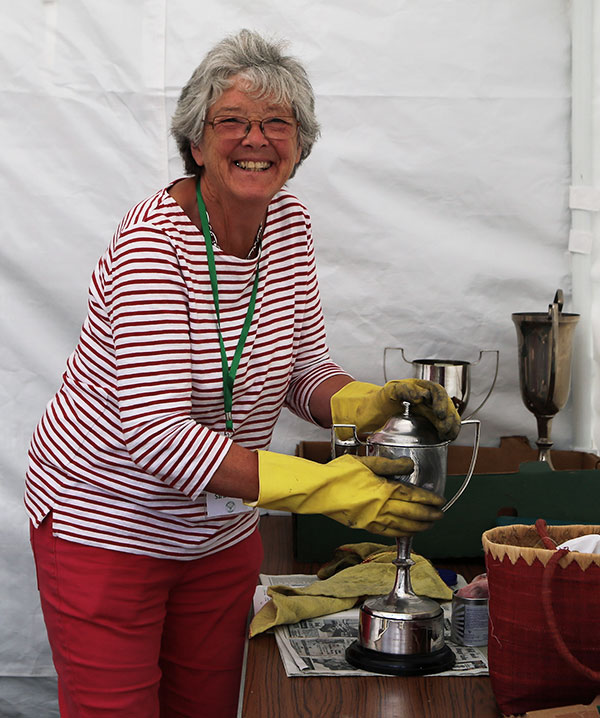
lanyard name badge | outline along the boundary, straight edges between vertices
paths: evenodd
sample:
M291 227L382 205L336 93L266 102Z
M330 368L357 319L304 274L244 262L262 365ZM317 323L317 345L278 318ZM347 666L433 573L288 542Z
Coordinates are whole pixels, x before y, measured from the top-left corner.
M209 273L217 323L217 330L220 348L223 386L223 395L225 419L225 434L231 438L234 432L233 413L233 391L235 378L254 313L259 277L259 262L257 261L255 276L251 295L245 319L235 351L231 365L229 365L221 329L218 284L212 241L206 208L202 196L200 186L200 179L196 184L197 201L206 248ZM207 512L209 516L239 513L243 511L253 511L251 507L246 506L241 500L214 494L207 492L206 496Z

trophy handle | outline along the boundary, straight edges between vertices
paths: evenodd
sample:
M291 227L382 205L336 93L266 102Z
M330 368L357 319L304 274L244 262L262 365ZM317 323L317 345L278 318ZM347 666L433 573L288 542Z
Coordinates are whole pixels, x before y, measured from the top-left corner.
M366 442L362 442L358 437L355 424L333 424L331 428L331 458L334 459L345 454L356 454L357 450L360 445L366 445ZM337 435L335 430L339 428L352 429L352 438L348 439L340 439Z
M557 371L558 350L559 336L559 325L560 315L563 305L563 293L560 288L556 293L554 301L549 307L549 318L551 321L551 350L549 358L549 387L548 396L552 397L554 394Z
M476 414L485 404L489 398L495 386L498 374L499 366L499 350L480 350L480 352L478 360L472 363L471 366L478 364L481 360L484 353L496 353L496 362L494 376L490 387L486 395L481 403L466 417L465 416L465 421L468 420Z
M386 369L386 356L388 351L400 351L402 355L403 360L408 364L412 364L412 362L406 359L403 347L385 347L384 350L383 363L383 367L384 381L386 382L388 381Z
M461 421L461 427L467 424L472 424L475 428L475 432L473 448L473 452L469 468L462 485L452 499L441 508L441 511L447 511L458 499L464 492L467 487L474 472L479 447L480 437L480 421L476 419L469 419Z
M549 311L555 303L557 305L559 314L562 310L564 305L564 295L563 290L559 288L556 292L554 297L553 304L549 306Z
M554 396L557 374L557 367L559 347L559 324L564 300L562 290L558 289L555 295L553 303L548 307L548 318L551 323L549 342L550 348L548 359L548 387L547 400ZM550 438L550 429L552 418L544 415L536 415L538 430L538 438L536 442L538 449L538 461L546 462L550 468L554 469L550 454L550 450L553 444Z

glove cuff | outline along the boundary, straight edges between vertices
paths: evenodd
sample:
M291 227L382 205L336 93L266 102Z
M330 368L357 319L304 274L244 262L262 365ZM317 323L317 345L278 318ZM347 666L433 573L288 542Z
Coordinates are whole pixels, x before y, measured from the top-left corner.
M253 502L245 502L249 506L295 511L299 500L308 493L309 488L307 478L315 475L316 470L320 469L321 465L304 458L262 450L258 450L259 497Z
M353 381L346 385L331 397L330 404L333 424L356 424L358 434L380 428L379 424L375 426L371 426L373 419L369 411L364 411L372 404L372 400L381 392L381 386L374 384L357 381ZM379 419L378 415L375 419L375 424Z
M300 513L322 513L322 507L319 502L319 494L328 490L329 480L336 480L343 484L357 474L363 473L370 476L372 472L351 456L343 456L325 464L316 462L300 457L260 450L258 450L259 495L257 500L246 505ZM335 496L335 502L343 507L345 499L341 496ZM332 503L332 497L328 497L328 503Z

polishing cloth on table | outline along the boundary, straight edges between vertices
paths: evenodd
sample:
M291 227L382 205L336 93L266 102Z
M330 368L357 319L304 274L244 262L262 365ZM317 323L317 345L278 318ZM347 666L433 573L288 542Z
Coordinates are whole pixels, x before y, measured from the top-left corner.
M258 611L250 625L250 638L274 626L303 620L333 613L351 608L368 596L385 595L393 589L397 568L392 563L396 556L395 549L377 544L349 544L338 549L332 562L325 565L317 575L328 576L305 587L271 586L266 590L271 600ZM410 568L411 583L416 594L440 600L450 600L453 595L429 561L419 555L411 554L414 565Z

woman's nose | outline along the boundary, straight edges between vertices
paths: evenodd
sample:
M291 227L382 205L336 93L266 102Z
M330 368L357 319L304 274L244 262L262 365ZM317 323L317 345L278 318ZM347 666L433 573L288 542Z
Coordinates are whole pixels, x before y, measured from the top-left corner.
M250 126L248 131L243 141L249 143L253 145L259 144L260 145L264 145L268 143L268 141L263 132L261 126L260 121L255 120L250 122Z

